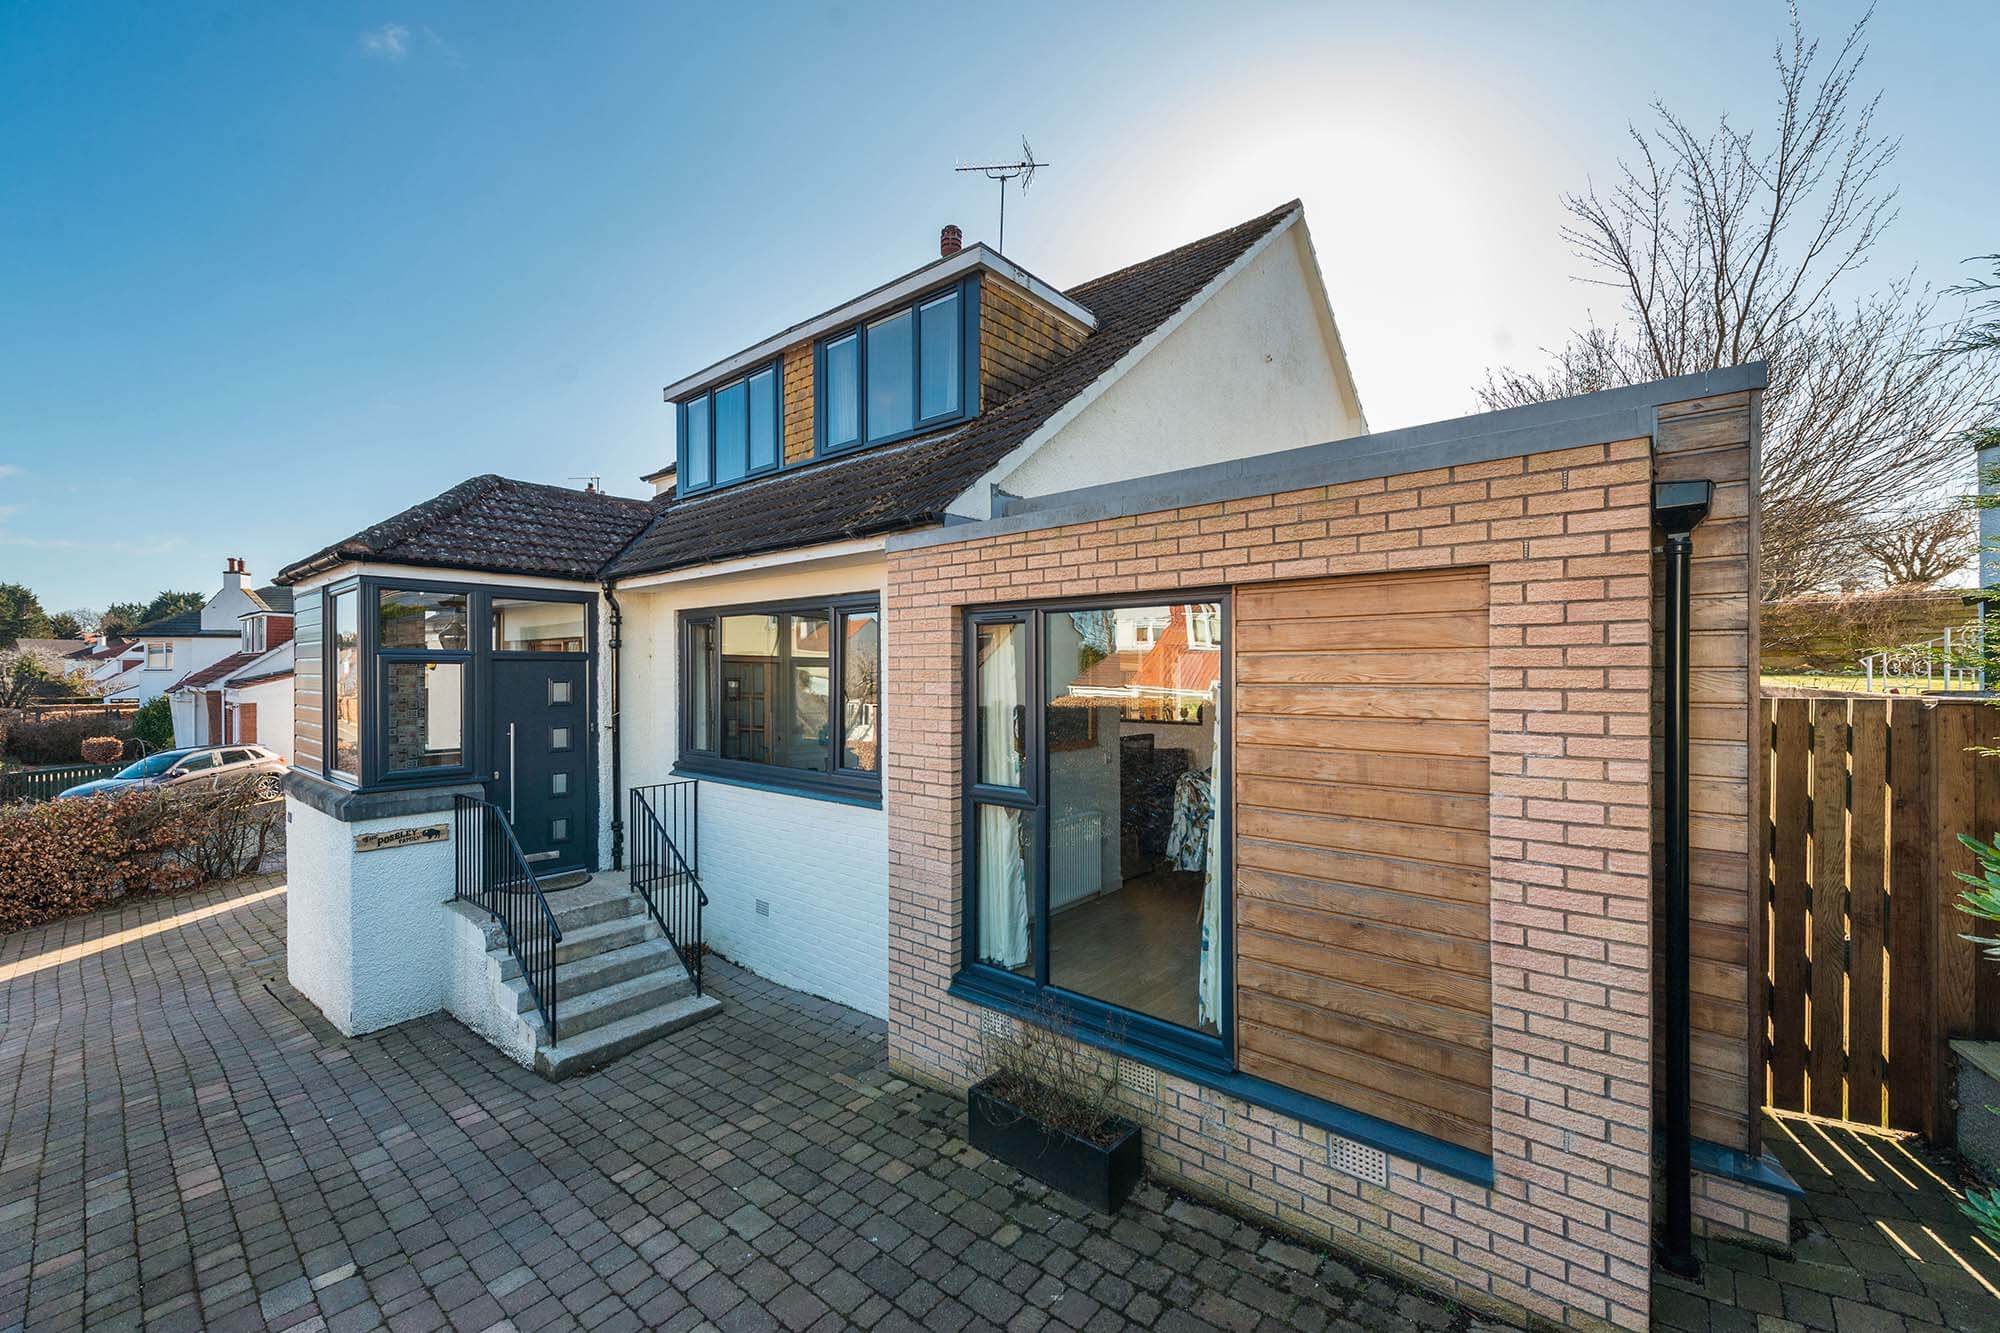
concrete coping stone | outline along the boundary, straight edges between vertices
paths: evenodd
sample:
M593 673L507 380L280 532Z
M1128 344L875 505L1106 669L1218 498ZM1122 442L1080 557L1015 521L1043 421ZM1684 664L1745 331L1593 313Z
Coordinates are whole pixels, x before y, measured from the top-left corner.
M452 810L457 795L484 795L484 789L479 783L458 783L409 789L359 791L295 768L284 776L284 794L334 819L349 823Z

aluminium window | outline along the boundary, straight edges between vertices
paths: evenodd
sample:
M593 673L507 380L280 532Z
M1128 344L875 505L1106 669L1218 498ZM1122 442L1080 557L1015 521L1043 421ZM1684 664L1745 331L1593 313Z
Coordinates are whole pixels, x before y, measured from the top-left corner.
M964 931L961 979L1022 1000L1053 991L1084 1020L1127 1030L1137 1040L1221 1065L1227 1062L1229 908L1223 823L1229 754L1224 720L1226 596L1177 594L1184 601L1147 605L1134 598L974 611L967 617L964 648Z
M681 767L689 771L779 785L805 791L880 800L881 671L879 599L869 595L698 611L682 616Z
M774 361L737 379L677 404L679 451L677 468L678 490L685 494L725 485L777 469L781 460L782 404L778 363Z
M935 290L853 327L821 339L815 348L816 450L821 455L858 447L890 442L965 420L976 413L975 373L978 348L978 282L975 276L941 290Z
M375 589L381 768L386 777L466 770L467 675L471 657L471 610L466 592L386 587Z

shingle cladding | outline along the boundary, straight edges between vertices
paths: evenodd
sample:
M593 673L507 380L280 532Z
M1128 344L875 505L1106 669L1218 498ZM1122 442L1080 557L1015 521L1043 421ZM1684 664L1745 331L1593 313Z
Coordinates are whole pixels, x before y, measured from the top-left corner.
M645 525L654 509L645 501L485 475L471 479L281 570L276 581L285 586L344 562L367 561L573 579L593 579Z

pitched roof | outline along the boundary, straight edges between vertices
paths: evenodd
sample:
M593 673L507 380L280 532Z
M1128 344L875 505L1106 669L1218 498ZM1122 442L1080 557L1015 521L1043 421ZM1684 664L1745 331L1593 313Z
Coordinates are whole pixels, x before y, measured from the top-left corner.
M209 665L190 672L168 689L173 692L185 689L198 689L217 682L263 655L259 652L237 652Z
M273 584L249 592L250 599L256 606L265 611L282 614L291 614L293 610L293 595L290 587Z
M293 662L284 661L255 672L247 672L227 682L233 686L242 686L267 682L293 676L295 669Z
M893 446L866 450L781 471L773 476L686 498L660 497L655 518L608 571L614 576L628 576L927 525L941 519L948 505L1201 292L1204 287L1300 207L1295 200L1257 218L1072 288L1064 294L1092 310L1099 323L1078 348L1038 379L960 428Z
M215 630L205 629L201 623L202 609L197 608L146 623L133 632L134 639L155 639L185 637L237 637L240 633L238 629Z
M640 531L653 511L646 501L516 480L486 473L281 569L275 581L288 586L313 574L352 561L367 560L513 574L591 579Z

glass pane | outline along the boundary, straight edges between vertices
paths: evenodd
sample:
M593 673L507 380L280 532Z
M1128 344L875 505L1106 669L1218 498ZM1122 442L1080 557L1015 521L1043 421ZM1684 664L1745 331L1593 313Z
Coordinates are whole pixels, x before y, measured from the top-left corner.
M1212 791L1219 740L1220 654L1215 642L1201 643L1195 627L1219 628L1220 606L1187 604L1051 613L1045 617L1050 984L1190 1028L1215 1033L1220 1001L1220 832Z
M858 335L850 335L825 345L822 369L825 381L821 389L824 437L820 443L822 449L852 444L859 439Z
M739 383L716 392L713 396L714 406L715 480L718 485L740 479L747 471L747 397L745 384Z
M514 652L583 652L585 648L587 607L582 603L496 598L492 602L492 645L495 651Z
M384 589L379 594L378 647L385 649L421 649L463 651L469 650L466 603L464 594Z
M386 767L390 771L459 766L463 761L463 664L456 663L392 661L384 664Z
M926 419L957 412L960 406L962 329L959 296L956 292L920 307L921 416Z
M776 729L772 695L779 689L779 627L776 615L734 615L721 618L720 708L722 727L718 752L722 757L760 763L772 763Z
M1028 675L1025 625L1015 624L978 625L976 637L977 680L977 780L980 784L1022 787L1025 742Z
M843 740L841 767L871 772L880 771L880 664L879 615L871 611L843 615Z
M908 311L867 327L867 422L869 439L877 440L911 429L915 420L915 402L913 388L913 317Z
M360 661L358 619L358 591L351 589L333 596L334 687L333 692L333 740L332 769L358 781L360 773L359 747L360 729Z
M776 369L772 367L752 376L748 379L749 447L749 468L754 471L775 466L778 462L779 418Z
M688 630L687 687L690 749L702 752L713 752L715 748L715 715L713 694L715 673L715 625L713 621L690 621Z
M680 482L683 488L696 488L708 485L711 479L710 456L710 399L705 395L687 404L685 416L686 436L683 442Z
M978 961L1032 976L1031 942L1033 933L1026 872L1031 826L1028 811L984 805L977 807L975 868L977 936L974 955Z
M782 715L781 742L776 762L793 769L824 772L829 769L831 715L829 618L823 613L797 613L783 617L790 647L785 696L779 702Z

